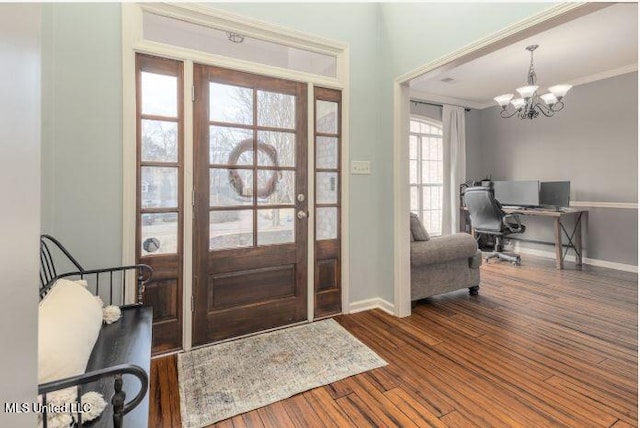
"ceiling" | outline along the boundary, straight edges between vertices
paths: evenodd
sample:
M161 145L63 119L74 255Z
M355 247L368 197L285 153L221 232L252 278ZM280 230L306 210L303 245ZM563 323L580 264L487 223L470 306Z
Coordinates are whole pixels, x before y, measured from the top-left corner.
M537 43L539 47L534 54L534 66L541 89L561 82L577 85L637 70L638 50L638 3L617 3L545 31L454 68L440 71L436 70L411 80L410 84L412 97L432 101L453 103L475 108L484 108L496 105L492 97L507 93L516 93L515 88L526 85L531 54L524 47Z

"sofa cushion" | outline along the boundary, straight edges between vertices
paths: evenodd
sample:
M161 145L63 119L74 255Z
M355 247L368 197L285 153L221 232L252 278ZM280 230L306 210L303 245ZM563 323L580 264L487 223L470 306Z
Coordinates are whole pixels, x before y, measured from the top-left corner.
M412 237L412 241L429 241L430 237L427 231L424 227L417 214L414 213L410 213L410 228Z
M454 234L431 238L429 241L415 242L411 242L411 265L416 267L431 264L442 263L457 259L473 257L478 250L477 244L475 240L471 235L464 233L456 233Z

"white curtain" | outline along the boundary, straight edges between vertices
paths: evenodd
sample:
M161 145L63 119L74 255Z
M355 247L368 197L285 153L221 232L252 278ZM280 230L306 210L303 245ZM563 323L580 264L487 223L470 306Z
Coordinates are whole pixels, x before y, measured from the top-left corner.
M459 193L460 185L465 182L466 171L465 112L463 107L447 105L443 105L442 117L443 129L444 172L443 207L443 234L453 233L459 231L459 220L460 200Z

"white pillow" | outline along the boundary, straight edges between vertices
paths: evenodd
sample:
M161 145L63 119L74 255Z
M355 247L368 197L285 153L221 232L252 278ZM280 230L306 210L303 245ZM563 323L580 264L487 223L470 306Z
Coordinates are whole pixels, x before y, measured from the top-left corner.
M87 363L98 336L103 317L101 305L89 291L82 285L74 281L59 279L40 303L39 307L38 364L38 383L40 384L84 373L86 369Z

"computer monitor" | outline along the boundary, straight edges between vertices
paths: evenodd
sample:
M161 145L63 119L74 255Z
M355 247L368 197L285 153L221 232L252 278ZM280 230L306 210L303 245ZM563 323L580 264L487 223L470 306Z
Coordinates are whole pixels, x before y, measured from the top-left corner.
M503 205L527 207L532 207L539 206L539 180L523 180L521 181L493 181L493 186L495 199L499 201Z
M540 182L540 205L545 206L549 206L558 208L561 207L568 207L570 200L570 181L555 181L551 182Z

